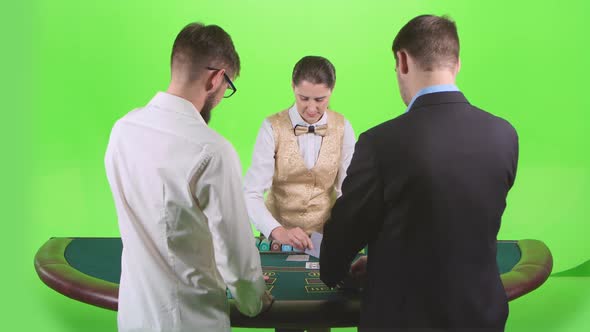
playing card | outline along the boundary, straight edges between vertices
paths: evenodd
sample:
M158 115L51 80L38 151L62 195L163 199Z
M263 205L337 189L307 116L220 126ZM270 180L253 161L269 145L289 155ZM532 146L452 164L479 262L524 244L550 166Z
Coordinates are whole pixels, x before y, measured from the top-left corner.
M307 262L309 259L309 255L302 254L300 255L289 255L286 260L287 261L298 261Z

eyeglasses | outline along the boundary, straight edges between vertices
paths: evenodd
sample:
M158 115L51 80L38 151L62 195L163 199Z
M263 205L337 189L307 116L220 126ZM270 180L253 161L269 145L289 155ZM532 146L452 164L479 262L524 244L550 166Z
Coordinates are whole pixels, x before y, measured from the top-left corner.
M224 94L224 97L222 98L228 98L235 94L237 90L235 86L227 74L224 71L224 77L227 83L228 83L228 87ZM211 67L206 67L206 69L211 70L217 71L222 69Z

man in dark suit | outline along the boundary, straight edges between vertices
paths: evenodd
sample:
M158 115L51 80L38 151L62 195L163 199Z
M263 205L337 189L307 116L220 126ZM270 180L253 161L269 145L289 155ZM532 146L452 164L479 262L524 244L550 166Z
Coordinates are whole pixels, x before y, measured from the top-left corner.
M505 206L507 194L515 179L518 156L518 139L514 128L506 121L471 105L455 85L455 78L460 68L458 36L455 23L448 18L427 15L414 18L400 30L393 43L397 77L402 98L409 109L403 115L372 128L360 136L342 188L343 193L333 207L330 220L325 224L320 263L321 278L328 286L335 287L351 271L357 277L366 276L366 283L363 290L359 331L503 331L508 314L507 300L496 263L496 238ZM357 253L368 244L368 257L351 264Z

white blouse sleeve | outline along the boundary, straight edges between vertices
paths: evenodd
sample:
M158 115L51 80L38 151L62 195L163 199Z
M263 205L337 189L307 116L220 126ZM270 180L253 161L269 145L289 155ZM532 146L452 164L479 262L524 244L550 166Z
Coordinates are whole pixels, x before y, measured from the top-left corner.
M274 174L275 164L275 143L271 125L268 120L264 120L257 137L252 156L252 163L245 177L244 184L244 190L249 217L257 229L268 238L273 230L282 225L273 217L264 204L264 195L271 187Z

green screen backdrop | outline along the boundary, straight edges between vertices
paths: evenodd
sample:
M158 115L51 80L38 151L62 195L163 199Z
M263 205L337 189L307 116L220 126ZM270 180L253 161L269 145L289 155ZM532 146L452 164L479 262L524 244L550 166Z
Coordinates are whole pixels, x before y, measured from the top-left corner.
M348 117L357 136L369 128L403 113L405 108L398 93L391 44L398 30L410 19L419 14L448 14L457 22L461 44L462 67L457 84L473 104L512 122L520 136L520 160L516 184L510 193L499 239L537 239L546 242L554 256L554 272L569 270L590 259L590 99L587 90L590 67L588 4L584 1L369 1L320 0L278 1L258 0L228 1L217 0L150 2L142 1L52 1L40 0L4 3L2 17L2 91L4 127L2 131L3 161L2 203L5 214L3 293L4 328L8 330L47 331L116 331L116 313L70 300L45 286L34 272L33 259L37 249L51 236L118 236L117 218L102 163L112 124L131 109L145 105L157 91L165 90L169 80L169 57L173 40L182 27L192 21L221 25L232 37L242 60L242 74L236 81L238 93L214 109L210 125L235 145L245 173L249 165L256 135L264 117L289 107L294 101L289 79L294 63L304 55L323 55L335 64L338 79L330 107ZM590 327L590 285L587 268L575 277L552 277L538 290L512 303L507 331L583 331Z

